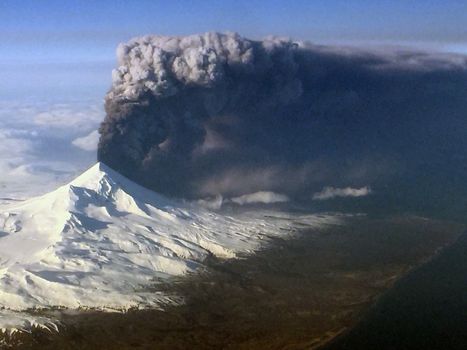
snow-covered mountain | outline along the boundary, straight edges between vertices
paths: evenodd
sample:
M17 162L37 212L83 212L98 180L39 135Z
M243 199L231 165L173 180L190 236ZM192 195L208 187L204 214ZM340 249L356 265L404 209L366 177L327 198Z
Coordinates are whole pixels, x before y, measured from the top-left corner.
M229 216L210 211L194 204L169 199L139 186L101 163L98 163L73 181L46 195L21 202L0 206L0 307L9 310L23 310L28 308L58 306L73 308L81 307L122 308L138 305L149 305L163 301L166 296L145 293L143 287L157 279L186 273L197 269L209 254L227 258L235 257L236 253L253 251L271 236L287 234L305 226L321 226L335 223L338 219L332 216L294 216L258 211Z

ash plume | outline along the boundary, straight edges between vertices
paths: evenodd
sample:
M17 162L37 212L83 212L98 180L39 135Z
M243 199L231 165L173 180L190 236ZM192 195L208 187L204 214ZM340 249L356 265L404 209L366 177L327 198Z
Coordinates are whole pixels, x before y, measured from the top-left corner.
M113 73L113 85L106 98L106 117L100 128L98 159L145 186L168 195L189 198L221 195L230 197L262 191L283 193L291 198L311 199L314 193L325 186L343 187L386 186L389 180L403 188L411 186L404 179L415 179L419 171L429 171L432 166L449 167L459 163L455 159L466 156L467 60L464 56L391 49L377 51L321 46L279 38L270 38L260 41L246 39L236 34L208 33L183 37L147 36L134 39L117 47L118 67Z

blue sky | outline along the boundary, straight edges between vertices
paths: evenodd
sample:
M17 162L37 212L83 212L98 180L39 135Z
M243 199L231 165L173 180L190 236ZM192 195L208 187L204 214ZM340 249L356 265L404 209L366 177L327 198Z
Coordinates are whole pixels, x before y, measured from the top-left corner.
M0 94L5 94L7 89L21 90L48 83L56 87L64 94L72 78L76 79L74 86L96 94L104 92L110 83L110 70L113 66L115 48L118 43L139 35L151 33L174 35L181 35L209 31L237 31L247 37L259 38L268 35L280 35L322 43L371 44L400 44L433 47L444 50L467 52L467 1L443 0L419 0L415 1L399 0L297 0L293 1L223 0L176 1L142 0L123 1L119 0L78 1L74 0L0 0L0 86Z
M111 83L111 70L115 64L115 49L118 43L140 35L151 34L181 35L210 31L236 31L247 37L260 38L269 35L279 35L320 43L363 45L404 45L467 53L467 1L442 0L391 0L315 0L277 1L239 0L165 1L151 0L97 0L93 1L61 0L0 0L0 153L0 197L44 191L80 172L95 161L96 130L103 117L103 98Z
M0 4L0 37L4 45L0 49L1 60L52 61L81 61L112 60L116 44L137 35L155 33L179 35L214 30L220 31L233 30L250 37L262 37L269 34L290 36L295 38L321 42L400 42L413 43L417 42L461 46L467 43L467 1L442 0L420 0L416 1L398 0L387 1L383 0L325 0L268 1L248 0L153 1L141 0L125 1L113 0L86 1L24 0L20 1L2 0Z

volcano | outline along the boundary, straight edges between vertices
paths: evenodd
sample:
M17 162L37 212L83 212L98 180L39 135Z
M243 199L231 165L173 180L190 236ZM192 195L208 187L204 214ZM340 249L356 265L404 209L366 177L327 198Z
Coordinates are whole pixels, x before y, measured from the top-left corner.
M234 258L240 253L252 253L273 237L286 236L306 227L322 227L337 222L338 218L331 215L301 215L278 213L263 210L252 210L226 214L209 210L191 202L167 198L134 183L102 163L98 163L73 181L45 195L21 202L0 206L0 306L9 311L48 307L122 309L171 301L169 296L148 291L147 287L157 281L199 270L208 256L223 258Z

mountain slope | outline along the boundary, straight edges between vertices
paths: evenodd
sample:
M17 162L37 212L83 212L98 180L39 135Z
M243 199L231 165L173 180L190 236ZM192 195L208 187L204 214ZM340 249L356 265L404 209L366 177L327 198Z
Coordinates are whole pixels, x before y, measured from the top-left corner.
M235 257L236 253L252 251L271 236L287 234L303 226L319 226L334 223L338 219L330 216L275 216L270 213L254 211L232 217L209 211L193 204L171 200L139 186L99 162L73 181L46 195L26 201L0 207L0 306L7 309L20 310L36 307L62 306L72 308L82 307L123 308L140 305L151 305L166 300L168 296L144 292L143 286L152 283L155 279L184 274L197 269L209 254L227 258Z

